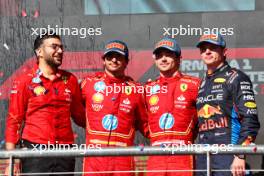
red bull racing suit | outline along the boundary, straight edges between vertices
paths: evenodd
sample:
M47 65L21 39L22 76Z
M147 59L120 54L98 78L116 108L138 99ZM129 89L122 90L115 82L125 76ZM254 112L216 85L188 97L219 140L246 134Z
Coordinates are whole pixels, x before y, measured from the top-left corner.
M135 130L139 129L144 134L147 130L147 116L144 101L144 88L127 77L120 79L115 78L110 76L105 73L98 73L94 76L89 76L83 80L81 87L82 87L82 95L86 105L87 120L86 137L86 143L88 147L93 145L98 148L103 147L125 147L133 145ZM119 170L120 171L130 171L134 169L134 164L133 157L88 157L84 159L84 172L94 172L99 171L107 173L102 174L93 174L96 175L120 175ZM121 175L131 175L135 175L132 173L122 173ZM110 172L114 170L114 174ZM87 173L86 175L94 175Z
M223 66L210 75L206 75L201 84L199 91L197 100L198 118L199 133L198 144L238 144L247 145L253 142L257 134L260 127L259 120L258 122L257 108L251 81L244 73L236 69L232 68L225 62ZM212 155L212 165L213 169L230 169L230 165L232 164L234 157L233 155ZM206 157L202 155L197 155L197 169L206 169ZM220 175L231 175L231 172L219 172L213 172L213 176ZM197 173L197 175L206 175L206 173Z
M146 91L146 101L148 113L149 130L151 143L152 146L173 147L184 145L192 144L195 135L194 128L197 121L196 104L196 101L200 79L190 76L184 75L179 72L178 71L176 76L169 78L165 78L161 77L154 81L147 83L145 87ZM166 170L193 170L193 156L189 155L174 155L172 156L150 156L148 162L148 176L166 176L170 175L183 176L181 175L189 176L193 175L191 171L170 172Z

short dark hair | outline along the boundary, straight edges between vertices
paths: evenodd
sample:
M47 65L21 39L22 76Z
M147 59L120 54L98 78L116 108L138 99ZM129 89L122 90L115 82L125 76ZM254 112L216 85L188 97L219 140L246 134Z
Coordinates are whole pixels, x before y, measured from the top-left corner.
M46 32L45 34L42 34L38 36L37 37L34 42L34 52L36 55L36 50L42 45L44 40L50 38L56 38L60 40L61 40L61 37L55 33Z

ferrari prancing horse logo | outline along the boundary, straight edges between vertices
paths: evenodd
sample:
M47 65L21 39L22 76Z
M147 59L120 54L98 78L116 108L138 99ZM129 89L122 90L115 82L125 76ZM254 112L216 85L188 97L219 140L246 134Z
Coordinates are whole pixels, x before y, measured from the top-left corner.
M187 84L183 83L180 85L180 89L183 93L184 92L186 91L188 87Z

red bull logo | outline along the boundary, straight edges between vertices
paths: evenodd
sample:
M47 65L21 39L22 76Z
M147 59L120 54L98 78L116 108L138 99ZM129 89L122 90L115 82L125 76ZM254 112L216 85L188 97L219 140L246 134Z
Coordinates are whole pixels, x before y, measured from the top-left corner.
M217 120L207 119L199 126L199 130L200 132L205 131L217 129L224 128L228 127L228 121L226 117L223 117Z
M199 110L198 111L198 117L204 118L208 119L206 118L210 118L210 117L215 115L216 114L222 114L221 109L219 106L215 107L211 106L207 104L206 104Z

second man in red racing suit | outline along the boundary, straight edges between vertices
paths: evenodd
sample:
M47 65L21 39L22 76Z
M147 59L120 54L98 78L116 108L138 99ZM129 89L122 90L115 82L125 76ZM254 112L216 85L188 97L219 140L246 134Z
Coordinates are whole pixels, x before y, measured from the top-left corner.
M105 68L105 73L97 73L96 75L87 77L82 83L82 93L86 106L87 121L86 138L86 142L87 146L92 145L99 147L127 147L133 145L135 130L139 129L143 134L147 127L147 116L144 101L144 88L135 82L130 78L124 75L124 71L128 62L128 51L127 46L123 42L115 40L116 41L110 41L106 46L106 50L103 57ZM99 176L112 175L119 175L121 171L128 171L121 174L121 175L128 176L135 175L129 171L134 170L134 162L133 157L88 157L84 159L84 172L103 172L100 174L94 174ZM88 173L84 175L94 175Z
M169 38L164 38L156 44L155 48L153 53L155 57L155 62L160 72L160 76L157 80L146 83L146 99L148 114L148 118L150 138L152 146L170 147L174 147L191 144L193 143L194 135L194 126L197 121L196 108L195 104L197 95L198 93L199 79L195 77L184 75L179 71L179 67L181 55L181 50L176 40ZM189 155L178 155L173 156L150 156L148 162L148 176L177 175L175 176L192 175L192 171L168 171L171 170L193 170L193 156Z

